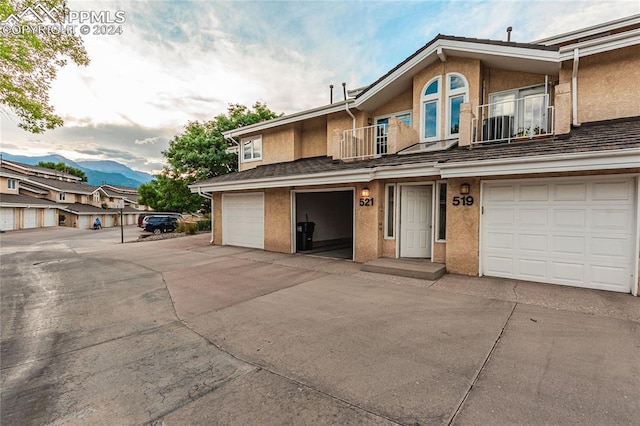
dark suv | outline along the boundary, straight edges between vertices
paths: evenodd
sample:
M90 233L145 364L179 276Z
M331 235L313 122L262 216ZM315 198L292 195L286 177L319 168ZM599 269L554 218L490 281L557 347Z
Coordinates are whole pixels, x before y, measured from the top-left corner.
M177 229L178 220L177 218L168 216L152 216L147 219L147 223L144 225L144 230L155 234L159 234L165 232L173 232Z

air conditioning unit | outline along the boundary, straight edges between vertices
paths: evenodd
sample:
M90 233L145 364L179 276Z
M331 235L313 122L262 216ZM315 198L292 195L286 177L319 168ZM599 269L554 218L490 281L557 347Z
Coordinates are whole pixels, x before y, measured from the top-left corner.
M483 141L497 140L508 139L512 137L513 133L513 125L514 117L509 115L505 115L503 116L496 116L483 120Z

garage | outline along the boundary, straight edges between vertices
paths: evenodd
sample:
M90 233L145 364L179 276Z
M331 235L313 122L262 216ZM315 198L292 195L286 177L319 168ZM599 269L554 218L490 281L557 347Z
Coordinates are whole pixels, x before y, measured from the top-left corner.
M0 208L0 230L4 231L15 230L15 208Z
M353 259L354 207L354 193L353 189L322 191L315 190L307 191L298 191L294 193L295 209L295 252L335 258Z
M89 229L89 221L90 217L88 216L78 216L78 219L77 224L79 229Z
M114 225L114 216L112 215L106 215L105 214L104 219L103 227L113 227Z
M629 293L634 279L635 258L635 180L630 178L610 177L580 177L561 179L545 179L485 182L482 191L483 203L481 225L481 257L480 274L484 275Z
M23 215L23 228L25 229L36 228L37 226L37 211L38 210L34 209L27 208L23 210L24 214Z
M222 199L222 244L227 245L264 249L264 194L260 192L258 193L234 194L223 194Z
M45 209L44 212L44 227L56 226L55 214L55 210L49 209Z

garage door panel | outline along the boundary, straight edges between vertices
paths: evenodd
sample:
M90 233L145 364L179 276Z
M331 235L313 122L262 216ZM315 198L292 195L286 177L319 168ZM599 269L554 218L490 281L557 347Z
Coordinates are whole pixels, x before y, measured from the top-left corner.
M29 229L37 227L37 210L33 209L24 209L23 222L23 226L25 229Z
M53 210L47 209L49 210L44 210L44 226L47 227L55 226L56 225L55 220L55 211Z
M16 229L15 224L15 210L12 208L0 208L0 230L7 231Z
M586 184L582 183L577 183L573 184L555 184L554 199L556 201L586 201L586 196L587 192L586 188Z
M515 181L508 184L503 182L487 183L483 186L483 204L481 262L483 274L511 278L625 292L630 292L634 274L635 220L635 188L633 178L591 177L548 179ZM514 194L513 201L508 201L510 194Z
M225 194L222 199L223 217L223 244L264 249L264 198L263 193L249 193L247 194Z

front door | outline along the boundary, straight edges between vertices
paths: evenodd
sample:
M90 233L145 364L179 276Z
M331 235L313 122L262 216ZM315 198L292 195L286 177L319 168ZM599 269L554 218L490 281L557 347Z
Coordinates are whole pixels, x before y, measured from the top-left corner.
M400 257L427 258L431 257L432 205L432 187L429 185L403 185L401 190L400 241Z

